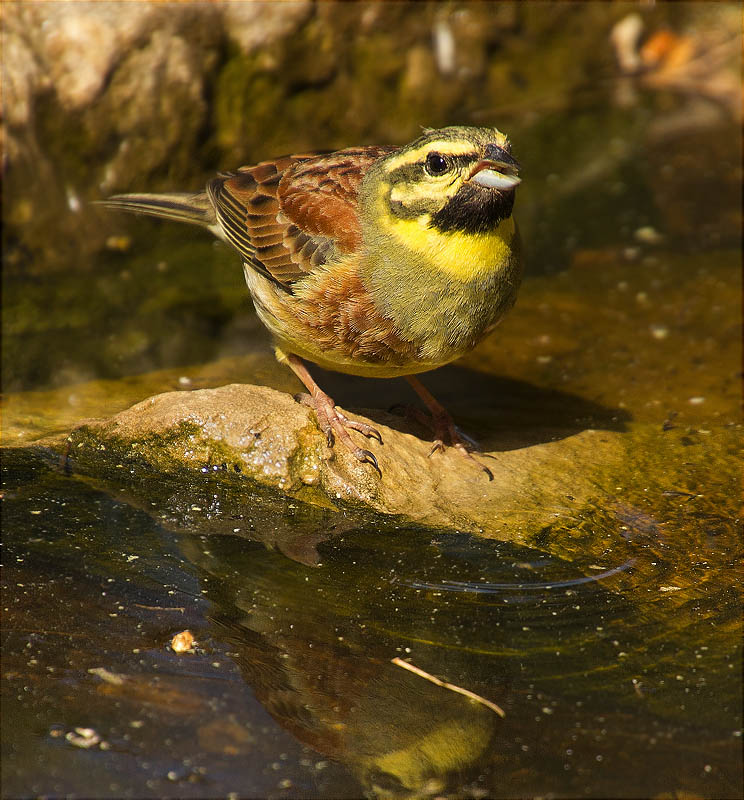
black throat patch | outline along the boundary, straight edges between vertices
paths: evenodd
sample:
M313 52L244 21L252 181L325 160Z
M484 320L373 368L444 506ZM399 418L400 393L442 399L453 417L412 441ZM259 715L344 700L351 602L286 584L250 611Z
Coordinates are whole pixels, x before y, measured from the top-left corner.
M430 226L442 232L462 231L468 233L484 233L492 230L503 220L511 216L515 198L514 191L500 192L470 183L465 183L451 199L437 212L431 216Z

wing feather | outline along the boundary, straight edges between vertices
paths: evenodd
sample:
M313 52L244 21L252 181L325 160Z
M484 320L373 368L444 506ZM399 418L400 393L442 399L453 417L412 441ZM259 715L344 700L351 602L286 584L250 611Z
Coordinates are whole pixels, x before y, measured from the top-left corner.
M222 174L208 183L207 190L226 238L239 252L244 262L290 292L292 284L308 275L328 261L337 252L349 252L361 244L361 231L356 206L359 188L366 171L373 162L397 148L366 147L346 150L324 155L304 154L289 156Z

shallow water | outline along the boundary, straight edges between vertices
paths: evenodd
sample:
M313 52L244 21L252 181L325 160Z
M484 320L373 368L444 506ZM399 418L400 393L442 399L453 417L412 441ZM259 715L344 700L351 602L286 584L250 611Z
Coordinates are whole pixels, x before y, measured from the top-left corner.
M95 784L97 796L203 796L322 797L435 795L484 796L566 795L575 796L652 796L674 787L701 796L735 796L740 778L740 670L737 536L730 530L707 529L705 545L682 566L673 530L636 535L636 543L616 544L601 564L458 534L335 514L256 492L242 500L248 513L236 514L209 485L163 484L148 504L130 493L111 494L19 452L5 461L15 480L5 491L4 725L9 733L4 772L6 794L88 794ZM392 663L396 657L498 705L505 715ZM168 646L174 633L190 629L198 644L194 653L176 654ZM101 740L88 749L69 741L77 728L92 729ZM230 516L235 536L208 535L211 521Z
M530 269L518 305L494 338L461 364L426 380L487 451L538 444L558 430L608 429L622 432L628 456L609 493L602 463L582 465L602 488L601 502L571 510L556 525L530 530L530 508L524 508L527 547L368 515L318 509L238 481L229 486L209 474L179 480L136 472L93 480L66 473L49 450L28 446L38 437L65 432L84 417L109 415L155 392L247 380L294 392L296 382L274 365L270 345L248 307L237 260L206 237L140 221L121 223L135 237L129 250L103 256L94 273L6 281L4 323L3 584L3 791L6 796L55 795L165 797L235 796L305 798L440 796L735 797L741 795L741 601L739 265L738 131L724 121L702 131L704 115L670 131L662 125L690 110L678 99L647 97L620 109L609 98L578 95L571 110L512 115L509 126L528 179L518 200ZM401 397L396 383L326 378L345 405L383 408ZM679 193L679 176L694 156L700 177L694 193ZM193 652L177 654L168 646L175 634L188 628L198 642Z

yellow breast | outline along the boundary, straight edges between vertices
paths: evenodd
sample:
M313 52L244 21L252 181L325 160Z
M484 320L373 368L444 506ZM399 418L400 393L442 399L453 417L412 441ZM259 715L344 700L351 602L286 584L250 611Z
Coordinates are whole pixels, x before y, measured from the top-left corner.
M443 232L429 226L430 215L426 214L414 219L400 219L388 216L383 225L401 246L414 252L437 269L460 281L469 282L493 271L495 266L509 262L515 225L512 217L502 220L494 230L483 233L473 233L453 231Z

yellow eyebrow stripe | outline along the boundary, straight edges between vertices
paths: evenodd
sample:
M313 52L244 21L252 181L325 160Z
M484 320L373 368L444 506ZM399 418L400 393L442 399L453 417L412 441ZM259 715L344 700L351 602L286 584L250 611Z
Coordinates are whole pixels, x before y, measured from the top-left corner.
M472 154L477 156L477 149L472 142L447 139L434 139L423 144L414 150L407 151L390 160L386 167L386 173L405 165L422 161L428 153L434 151L444 155L463 155ZM499 147L505 145L507 140L506 135L494 133L493 141Z

